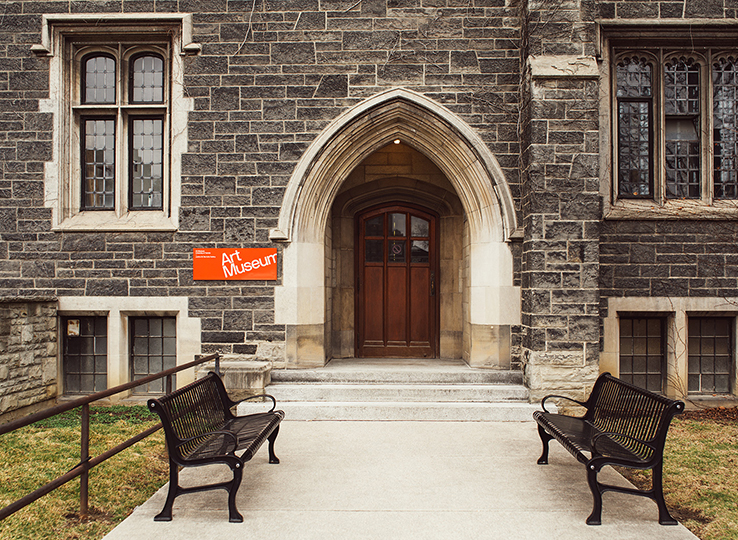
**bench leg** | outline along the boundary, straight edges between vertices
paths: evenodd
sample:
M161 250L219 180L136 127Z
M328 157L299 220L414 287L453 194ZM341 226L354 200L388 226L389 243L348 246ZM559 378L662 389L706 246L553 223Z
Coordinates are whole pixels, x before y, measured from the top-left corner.
M542 443L543 448L542 453L540 457L537 462L537 464L542 465L548 464L549 442L553 437L546 432L542 426L538 425L538 429L539 433Z
M280 460L276 456L274 452L274 444L279 432L279 427L278 425L268 438L269 444L268 448L269 454L269 464L279 464Z
M587 465L587 478L589 486L593 496L593 508L592 512L585 522L589 525L601 525L602 503L602 490L600 489L600 485L597 480L597 475L599 471L594 465Z
M242 480L242 474L243 470L241 465L236 465L236 467L232 469L233 473L233 479L227 488L228 494L229 522L235 523L239 523L243 522L243 516L238 511L236 507L236 498L237 492Z
M659 513L659 523L662 525L678 525L678 523L670 514L666 506L664 498L662 482L663 478L662 463L660 463L652 469L652 485L653 497L658 507Z
M163 510L153 519L156 521L172 521L172 510L174 501L179 493L178 474L178 465L170 460L170 472L169 489L166 501Z

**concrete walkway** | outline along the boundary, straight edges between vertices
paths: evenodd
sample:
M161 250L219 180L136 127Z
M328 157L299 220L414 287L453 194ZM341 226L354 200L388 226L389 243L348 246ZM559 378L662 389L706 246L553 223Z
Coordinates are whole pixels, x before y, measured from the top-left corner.
M106 540L308 539L331 540L472 539L677 540L697 538L682 526L666 527L658 525L656 504L644 498L611 493L604 494L603 526L590 527L584 523L592 504L583 466L552 440L549 466L535 465L541 449L535 422L410 422L284 421L275 447L282 464L268 465L266 447L247 465L238 498L238 509L244 516L244 523L229 524L225 490L178 497L172 523L153 522L153 516L161 510L166 496L166 485L107 536ZM212 466L182 471L186 485L228 477L228 470ZM611 469L605 469L603 478L613 483L625 481Z

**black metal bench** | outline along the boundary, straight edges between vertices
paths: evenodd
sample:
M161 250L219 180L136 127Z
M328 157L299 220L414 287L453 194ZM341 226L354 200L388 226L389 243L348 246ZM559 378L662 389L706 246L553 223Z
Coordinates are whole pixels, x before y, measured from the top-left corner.
M609 491L633 494L650 498L656 502L659 510L659 524L664 525L677 525L665 506L662 485L662 470L664 446L671 418L684 410L684 402L670 399L617 379L606 372L598 378L586 403L561 396L549 395L542 400L543 411L537 411L533 413L543 445L543 452L537 464L548 464L548 442L555 438L580 462L586 466L588 483L594 499L593 511L585 522L590 525L601 525L602 493ZM644 490L615 486L598 482L597 474L606 464L652 471L652 489ZM552 398L567 399L587 409L582 418L547 412L544 402Z
M158 521L171 521L173 504L176 497L183 494L215 489L224 489L228 492L229 522L242 522L243 518L236 508L236 494L241 482L244 463L250 460L265 441L269 440L269 463L280 463L274 452L274 443L279 431L279 425L284 416L283 411L275 410L276 400L270 395L251 396L245 399L268 398L273 402L271 411L236 417L230 409L238 404L230 399L219 376L211 372L205 377L160 398L148 400L149 409L157 413L161 419L164 430L169 457L170 481L168 496L163 510L154 519ZM231 481L185 488L179 485L179 467L201 466L219 462L228 465L234 474ZM244 451L239 457L236 451Z

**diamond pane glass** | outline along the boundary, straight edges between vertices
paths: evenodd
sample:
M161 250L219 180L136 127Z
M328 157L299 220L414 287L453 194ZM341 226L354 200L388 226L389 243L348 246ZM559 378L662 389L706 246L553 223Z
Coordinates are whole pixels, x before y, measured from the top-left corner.
M713 88L713 118L714 162L713 174L714 184L714 197L721 199L738 199L738 135L736 131L738 127L738 67L735 61L731 59L721 59L713 64L712 78Z
M667 198L700 198L700 145L699 124L700 120L699 91L699 65L688 58L666 62L664 69L664 107L666 116L665 133L665 156L666 194Z
M700 145L698 141L666 139L665 150L666 198L700 198ZM667 136L669 131L667 119Z
M652 191L651 184L651 106L650 102L620 102L619 107L618 144L618 184L619 194L623 196L650 196Z
M136 103L159 103L163 102L164 80L164 63L161 57L155 55L139 56L133 62L131 66L132 94L132 101Z
M114 59L106 56L95 56L97 57L87 58L85 62L85 68L83 100L84 103L116 103L116 64Z
M616 66L617 88L617 97L636 98L650 97L652 94L652 70L651 66L645 58L625 58Z
M157 118L155 119L131 119L132 127L131 158L131 207L135 209L162 209L163 198L163 119Z
M84 123L84 136L83 140L84 148L84 188L82 205L83 209L110 209L114 208L115 182L115 121L111 119L86 119Z

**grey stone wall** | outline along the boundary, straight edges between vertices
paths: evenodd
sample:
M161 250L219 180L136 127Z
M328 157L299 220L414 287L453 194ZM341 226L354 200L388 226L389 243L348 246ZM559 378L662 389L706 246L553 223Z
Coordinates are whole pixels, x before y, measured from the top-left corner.
M681 217L677 211L667 220L648 220L606 221L602 222L600 286L603 297L639 296L670 297L734 297L738 292L738 285L735 265L738 261L736 239L738 228L732 220L702 221L694 218L691 211L684 211ZM735 19L738 15L738 6L733 0L684 0L656 2L600 2L599 12L601 19Z
M545 71L537 73L529 66L525 85L522 165L524 169L522 204L525 233L522 258L522 289L523 358L526 379L533 399L540 398L552 388L580 397L584 395L597 374L599 354L599 221L601 217L601 204L599 192L599 121L598 82L596 76L562 77ZM581 10L576 2L528 2L525 57L592 56L595 28L584 4Z
M56 397L57 393L57 319L56 299L14 299L0 298L0 415L43 402Z
M353 105L385 89L402 86L427 95L460 116L479 133L498 159L516 197L520 194L517 133L520 78L519 7L517 0L323 0L216 0L43 2L3 1L0 31L0 160L0 290L70 296L189 296L189 315L202 318L203 353L254 354L257 342L283 342L286 328L274 321L274 283L202 283L191 280L191 254L194 247L271 247L267 233L276 223L285 187L295 165L307 146L332 119ZM38 100L49 96L48 59L33 57L29 47L40 42L41 13L118 13L151 11L193 13L194 41L203 44L200 55L185 58L185 94L195 99L195 110L189 114L188 151L182 158L180 229L177 233L63 233L50 231L50 210L44 207L44 164L52 158L51 115L38 112Z
M604 19L625 19L640 18L644 19L675 18L736 18L738 14L734 0L666 0L664 1L629 1L599 2L599 15Z
M600 281L603 296L614 297L624 296L685 297L738 297L738 225L732 221L673 221L605 221L602 227L601 264Z

